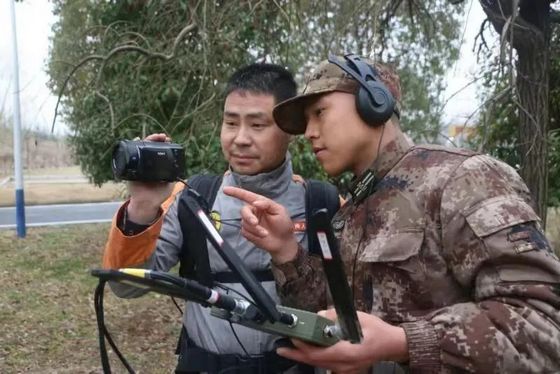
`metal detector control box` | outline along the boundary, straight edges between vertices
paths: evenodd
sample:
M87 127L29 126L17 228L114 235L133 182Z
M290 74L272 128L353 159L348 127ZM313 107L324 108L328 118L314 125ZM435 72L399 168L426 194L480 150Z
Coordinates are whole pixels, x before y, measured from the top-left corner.
M331 320L322 317L315 313L282 306L276 306L280 312L293 315L295 318L292 325L279 322L272 323L268 321L258 322L240 318L229 312L223 309L211 308L211 315L220 318L251 328L272 334L292 338L296 338L320 346L329 346L338 342L339 338L332 334L335 323Z

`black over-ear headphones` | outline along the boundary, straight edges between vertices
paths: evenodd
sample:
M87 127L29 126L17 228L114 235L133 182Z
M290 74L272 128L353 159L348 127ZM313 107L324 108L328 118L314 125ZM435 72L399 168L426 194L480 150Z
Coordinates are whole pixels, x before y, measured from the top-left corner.
M379 80L379 76L374 67L361 60L359 56L352 54L345 55L345 63L341 63L336 56L329 54L328 61L336 65L359 82L361 86L356 96L356 108L362 120L372 126L379 126L385 123L394 113L399 117L400 116L395 99L387 87Z

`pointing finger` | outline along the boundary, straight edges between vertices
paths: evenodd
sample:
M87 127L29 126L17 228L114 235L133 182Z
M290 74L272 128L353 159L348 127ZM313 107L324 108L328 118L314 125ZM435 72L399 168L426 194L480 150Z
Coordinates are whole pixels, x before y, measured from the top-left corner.
M245 190L241 188L229 186L225 186L222 191L227 195L237 198L249 204L253 204L254 201L262 199L268 200L262 196L252 192Z
M255 225L254 226L258 225L259 221L257 216L256 213L251 206L247 205L242 208L240 213L241 215L242 220L246 222L251 225Z

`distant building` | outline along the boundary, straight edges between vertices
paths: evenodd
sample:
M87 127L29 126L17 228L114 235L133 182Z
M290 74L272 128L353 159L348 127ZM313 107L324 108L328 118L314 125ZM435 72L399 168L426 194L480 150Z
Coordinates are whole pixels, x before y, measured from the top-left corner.
M467 146L469 141L476 135L477 129L476 125L471 124L467 125L461 124L452 124L447 127L447 141L448 145L455 145L458 147L462 147Z

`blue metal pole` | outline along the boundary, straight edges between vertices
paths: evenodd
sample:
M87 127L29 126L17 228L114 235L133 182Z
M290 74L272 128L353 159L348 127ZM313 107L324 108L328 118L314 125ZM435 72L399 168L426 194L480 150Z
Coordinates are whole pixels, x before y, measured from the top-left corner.
M26 235L25 212L24 190L23 188L15 190L16 202L16 226L17 236L23 239Z
M22 238L26 236L25 215L25 209L24 192L22 166L22 151L21 128L19 85L19 66L16 27L15 8L14 0L10 0L12 26L13 48L13 65L15 88L14 94L13 123L13 133L14 165L16 208L16 215L17 233L18 237Z

